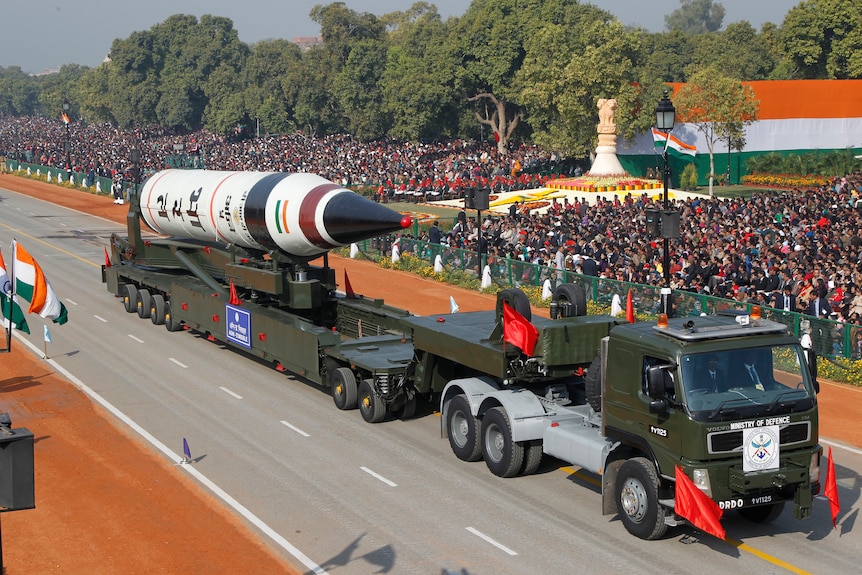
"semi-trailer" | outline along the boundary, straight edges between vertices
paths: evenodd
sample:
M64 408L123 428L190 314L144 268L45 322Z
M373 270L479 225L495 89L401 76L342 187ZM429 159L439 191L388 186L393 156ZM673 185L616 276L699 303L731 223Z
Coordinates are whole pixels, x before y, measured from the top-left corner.
M327 388L339 410L357 409L368 423L413 416L420 398L439 403L442 431L456 457L465 461L482 461L499 477L533 474L547 455L600 476L603 514L618 514L629 533L652 540L685 521L674 512L677 467L710 499L756 523L773 520L791 500L796 518L807 518L820 485L816 369L785 325L741 312L633 323L607 315L587 315L585 290L577 284L561 284L553 291L550 318L533 317L528 299L520 289L501 290L494 310L420 317L365 296L339 292L326 254L330 249L411 226L409 218L311 174L170 170L153 174L130 204L127 236L112 235L110 259L101 270L109 291L122 299L126 310L172 331L191 329ZM507 305L536 332L536 343L530 354L507 338ZM142 237L140 220L162 235Z

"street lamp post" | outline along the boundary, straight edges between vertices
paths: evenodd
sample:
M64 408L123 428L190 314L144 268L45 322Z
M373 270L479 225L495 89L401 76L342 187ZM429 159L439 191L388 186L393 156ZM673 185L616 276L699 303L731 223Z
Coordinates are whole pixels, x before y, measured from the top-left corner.
M64 98L62 105L63 113L63 119L65 126L65 139L64 146L66 158L67 177L67 181L71 181L72 168L71 163L70 123L69 112L70 106L68 101Z
M19 171L20 163L19 148L20 138L17 131L13 133L13 137L12 139L15 152L15 169Z
M128 199L132 202L137 202L138 192L138 187L140 180L140 167L141 155L140 151L137 147L133 147L130 151L130 158L132 165L132 174L134 186L133 191L133 198Z
M678 216L670 209L669 198L670 170L666 145L663 151L663 209L661 213L660 223L661 235L663 239L663 270L664 284L661 290L661 312L671 318L672 314L672 295L670 281L670 265L669 238L678 236L679 224ZM668 91L665 92L656 109L656 128L668 135L672 131L675 120L675 109L668 96Z

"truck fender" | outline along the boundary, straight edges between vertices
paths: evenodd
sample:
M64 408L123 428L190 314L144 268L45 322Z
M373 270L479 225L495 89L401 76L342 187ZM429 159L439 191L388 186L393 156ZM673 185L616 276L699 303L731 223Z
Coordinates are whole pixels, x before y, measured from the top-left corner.
M542 404L532 392L520 388L500 389L494 379L489 377L478 377L451 381L444 389L441 400L442 430L445 437L445 423L447 419L444 410L448 399L463 392L469 402L472 414L479 418L490 409L500 406L505 409L512 426L512 440L519 441L542 439L545 411Z

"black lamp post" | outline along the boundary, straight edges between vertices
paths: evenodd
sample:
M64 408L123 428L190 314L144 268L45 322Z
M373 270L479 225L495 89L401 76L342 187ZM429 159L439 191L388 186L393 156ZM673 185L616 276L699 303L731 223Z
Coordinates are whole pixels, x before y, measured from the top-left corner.
M71 152L70 133L70 121L69 112L70 106L68 101L64 98L62 105L63 113L63 119L65 126L65 139L64 146L66 157L67 181L71 180L72 169L70 156Z
M138 187L140 180L140 167L141 155L140 151L137 147L133 147L130 151L130 159L133 166L132 169L132 174L134 186L133 191L134 197L129 199L134 205L137 201L138 193Z
M19 146L20 138L16 130L13 134L12 140L15 152L15 169L18 170L20 165Z
M670 267L669 238L678 236L679 223L678 218L670 209L669 196L670 171L666 144L663 154L663 208L660 219L661 225L661 235L663 239L663 267L664 285L661 291L661 312L670 317L672 316L672 305L670 279ZM672 131L675 120L675 109L668 96L668 91L666 90L656 109L656 128L668 135Z

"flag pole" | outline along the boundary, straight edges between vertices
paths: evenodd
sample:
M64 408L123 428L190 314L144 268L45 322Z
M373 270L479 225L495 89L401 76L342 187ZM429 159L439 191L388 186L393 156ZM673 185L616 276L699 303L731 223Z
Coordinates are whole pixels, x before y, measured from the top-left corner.
M13 237L12 248L12 260L9 267L10 289L9 300L7 306L8 310L8 314L4 313L5 317L8 322L8 327L6 331L6 347L4 351L11 354L12 326L12 316L13 304L15 297L15 250L14 239Z

